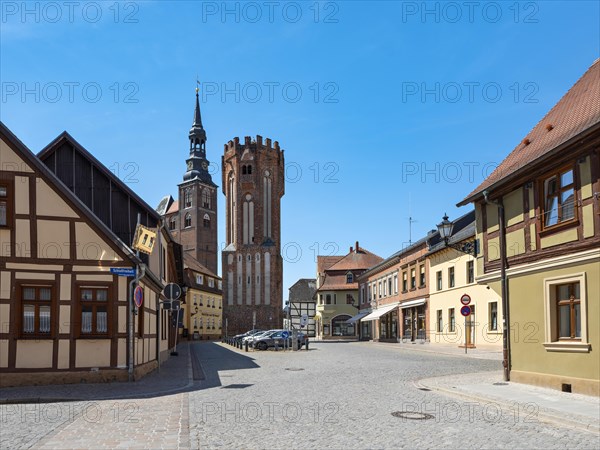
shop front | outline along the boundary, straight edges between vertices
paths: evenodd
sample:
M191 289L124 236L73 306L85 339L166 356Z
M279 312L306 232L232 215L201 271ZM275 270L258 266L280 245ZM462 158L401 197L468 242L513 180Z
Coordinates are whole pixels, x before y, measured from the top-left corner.
M427 319L427 308L426 299L420 299L416 300L412 300L399 305L402 312L402 323L403 327L402 332L402 340L405 342L413 342L417 340L427 340L428 338L426 329Z
M388 341L393 339L397 340L398 334L398 303L393 303L395 304L384 305L375 309L361 320L362 326L368 322L372 324L370 328L371 339L378 341Z

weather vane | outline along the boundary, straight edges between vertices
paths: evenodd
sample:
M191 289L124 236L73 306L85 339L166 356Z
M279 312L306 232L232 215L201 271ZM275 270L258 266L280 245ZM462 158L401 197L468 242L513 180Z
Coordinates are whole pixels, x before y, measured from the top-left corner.
M200 92L199 91L200 81L198 80L198 76L197 74L196 84L197 82L196 93Z

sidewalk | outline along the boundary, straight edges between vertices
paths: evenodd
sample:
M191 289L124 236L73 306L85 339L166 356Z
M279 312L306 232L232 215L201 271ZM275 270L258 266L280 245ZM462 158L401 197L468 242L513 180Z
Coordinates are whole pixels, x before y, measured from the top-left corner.
M494 372L474 373L422 379L414 383L420 389L431 389L448 395L471 400L484 405L493 403L515 415L524 422L533 421L541 421L563 426L567 425L574 428L600 434L600 398L572 393L565 393L552 389L517 383L503 381L503 372L499 370Z
M449 355L485 359L502 361L502 349L497 347L485 346L474 348L469 348L465 354L465 348L461 348L456 344L433 344L419 340L415 342L384 342L360 341L368 344L389 346L400 349L417 351Z
M7 403L33 403L53 401L57 402L64 401L98 400L113 399L143 398L167 395L191 389L194 385L194 379L191 361L191 351L192 343L184 342L177 346L179 356L170 356L168 360L161 365L160 371L156 370L137 382L126 382L83 384L74 384L12 387L0 389L0 404Z

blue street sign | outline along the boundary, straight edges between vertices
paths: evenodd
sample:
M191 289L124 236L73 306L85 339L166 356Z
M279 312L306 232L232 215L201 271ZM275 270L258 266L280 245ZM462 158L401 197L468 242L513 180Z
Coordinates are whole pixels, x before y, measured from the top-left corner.
M111 273L116 275L118 276L133 277L137 274L135 268L110 267L110 271Z
M289 336L289 332L287 331L283 331L282 334L282 338L287 339Z

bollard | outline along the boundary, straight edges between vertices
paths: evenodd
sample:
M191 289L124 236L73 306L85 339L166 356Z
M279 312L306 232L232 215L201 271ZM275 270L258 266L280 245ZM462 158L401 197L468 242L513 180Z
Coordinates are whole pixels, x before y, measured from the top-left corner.
M242 349L242 344L241 340L238 340L238 349Z
M246 339L245 344L245 352L248 352L248 342Z
M309 341L310 340L306 339L305 348L307 352L309 349Z

